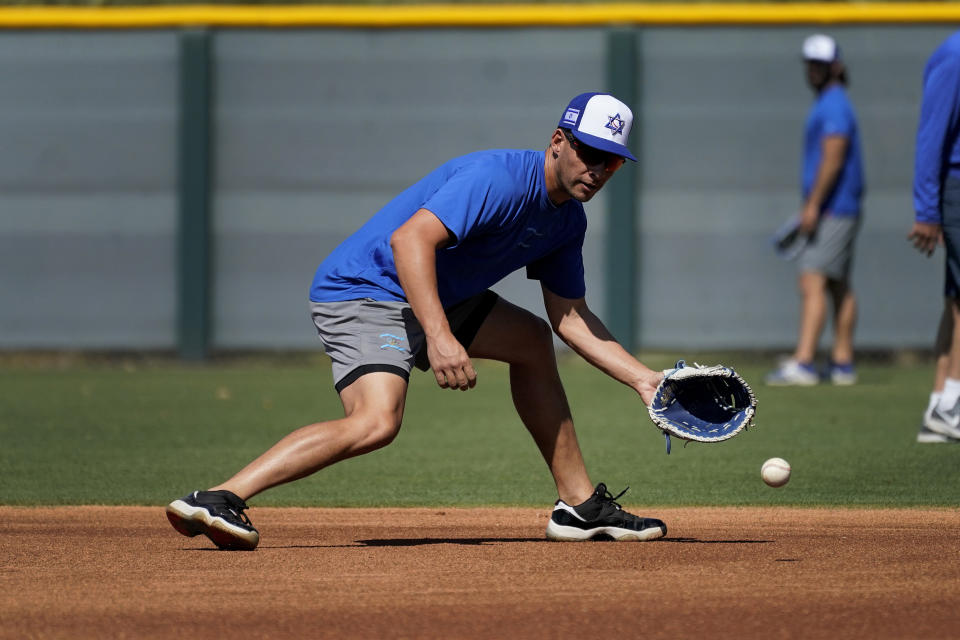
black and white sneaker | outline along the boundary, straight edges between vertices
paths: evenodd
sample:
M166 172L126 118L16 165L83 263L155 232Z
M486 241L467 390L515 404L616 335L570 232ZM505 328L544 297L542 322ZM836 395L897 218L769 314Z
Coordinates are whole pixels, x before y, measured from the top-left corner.
M960 440L958 440L931 430L924 424L921 424L917 433L916 440L919 443L955 443L960 442Z
M167 517L174 528L183 535L191 537L204 534L220 549L235 550L253 550L258 546L259 534L243 511L248 508L245 502L232 492L224 490L217 491L196 491L169 504L166 509Z
M928 430L948 437L952 439L960 439L960 402L947 412L940 409L939 405L933 407L931 411L925 416L924 425Z
M616 500L625 493L627 489L614 497L603 482L596 487L593 495L580 505L570 506L561 500L557 501L546 529L546 537L551 540L564 541L583 541L599 536L606 536L618 541L647 541L663 537L666 533L666 524L658 519L637 517L623 510Z
M930 407L923 415L922 421L916 437L917 443L955 443L960 442L960 440L938 432L931 429L927 426L931 418L934 407Z

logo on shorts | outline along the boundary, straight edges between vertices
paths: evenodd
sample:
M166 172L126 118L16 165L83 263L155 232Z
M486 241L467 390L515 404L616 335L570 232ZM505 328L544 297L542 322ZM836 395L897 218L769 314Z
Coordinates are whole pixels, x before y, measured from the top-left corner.
M394 349L405 353L408 350L401 344L406 341L406 339L392 334L384 333L378 337L385 339L384 343L380 345L380 349Z

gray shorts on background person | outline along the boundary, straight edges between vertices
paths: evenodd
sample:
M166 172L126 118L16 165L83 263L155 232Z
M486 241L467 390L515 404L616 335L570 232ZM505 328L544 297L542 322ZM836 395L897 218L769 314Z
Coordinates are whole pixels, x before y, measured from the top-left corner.
M860 224L860 217L841 217L830 215L824 215L819 222L816 233L799 256L797 263L799 272L820 272L832 280L845 281L849 280L851 270L855 240Z
M425 371L430 367L426 352L424 333L408 302L362 299L340 302L310 303L311 314L327 355L331 358L335 387L338 393L364 374L375 372L391 372L408 381L410 372L414 366ZM447 318L454 335L465 348L469 347L484 320L499 299L498 295L488 290L446 309Z

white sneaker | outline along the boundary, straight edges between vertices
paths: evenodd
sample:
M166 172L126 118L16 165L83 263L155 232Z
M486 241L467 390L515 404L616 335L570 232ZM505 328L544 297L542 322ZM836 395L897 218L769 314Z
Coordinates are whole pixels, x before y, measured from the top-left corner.
M847 386L856 384L857 380L857 374L853 364L843 365L834 364L830 366L829 375L832 384L840 386Z
M930 430L925 425L921 425L916 436L916 441L919 443L955 443L960 441Z
M924 413L920 426L917 433L916 440L919 443L941 443L960 442L960 440L956 440L931 430L926 426L931 414L932 408L928 408Z
M928 430L953 439L960 439L960 402L948 411L942 411L939 407L939 405L935 406L925 418L924 425Z
M793 358L789 358L781 363L777 369L771 372L766 376L765 381L767 385L776 386L811 386L819 383L819 376L815 368L811 365L802 364Z

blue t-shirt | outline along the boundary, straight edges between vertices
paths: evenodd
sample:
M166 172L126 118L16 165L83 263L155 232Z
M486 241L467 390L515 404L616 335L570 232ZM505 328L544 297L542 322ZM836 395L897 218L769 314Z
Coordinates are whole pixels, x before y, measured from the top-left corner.
M942 186L946 175L960 175L960 30L945 40L930 57L925 68L923 78L923 96L917 132L913 189L915 218L918 222L941 223Z
M391 234L421 208L431 211L455 237L450 246L437 251L438 296L446 308L485 290L515 270L526 266L528 278L540 280L551 292L566 298L582 298L585 294L582 249L587 220L581 203L572 199L557 207L549 201L544 180L545 152L528 150L493 150L472 153L447 162L397 196L337 248L318 267L309 296L313 302L329 302L368 298L380 301L406 301L397 273L390 243Z
M822 141L825 136L842 136L847 138L848 144L846 156L836 183L820 209L836 216L856 217L860 212L860 204L864 189L864 184L858 128L854 110L842 86L836 85L828 88L819 95L813 105L806 120L802 177L802 195L805 201L815 182L822 155Z

